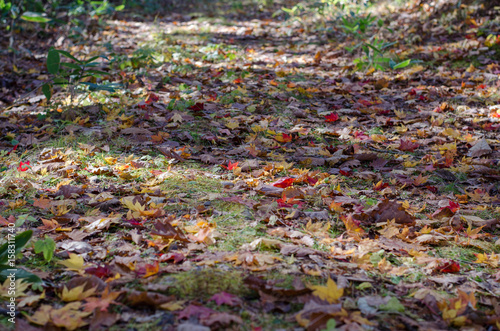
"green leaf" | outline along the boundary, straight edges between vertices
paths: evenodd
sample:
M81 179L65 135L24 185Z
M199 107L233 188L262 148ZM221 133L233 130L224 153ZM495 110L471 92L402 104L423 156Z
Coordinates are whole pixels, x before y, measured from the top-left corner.
M61 50L57 50L57 52L58 52L62 55L66 57L71 59L80 64L83 64L83 62L79 60L68 52L66 51Z
M52 20L49 18L45 17L45 14L43 13L29 12L30 11L23 13L23 14L20 18L23 20L31 22L44 23L50 22Z
M14 238L15 250L15 255L17 255L21 250L28 242L32 236L33 232L32 230L28 230L19 234ZM1 246L0 247L0 264L5 264L8 260L9 255L11 255L8 251L9 242L8 241Z
M89 59L90 60L83 61L85 65L86 63L87 65L91 63L93 61L99 58L101 56L95 56Z
M57 78L53 80L54 84L59 85L65 85L69 84L69 81L67 79L63 78Z
M87 85L91 91L106 90L106 91L115 92L117 87L118 87L117 84L103 84L103 85L91 83L89 82L80 82L80 84L85 85Z
M54 240L46 235L44 240L38 240L34 245L35 253L43 253L44 259L49 262L51 261L56 246Z
M332 331L336 329L336 320L332 318L333 319L329 319L326 325L326 330L328 331Z
M387 303L378 307L380 308L378 309L390 312L399 312L401 313L405 311L405 306L401 304L397 298L393 297L391 297Z
M47 102L49 102L52 96L52 88L51 84L47 83L42 86L42 91L45 96L47 100Z
M13 269L6 265L0 265L0 282L4 282L11 273L14 273L16 279L25 279L29 282L34 283L41 283L42 281L39 277L33 274L32 273L20 268L14 268L15 271L12 272L8 269Z
M58 51L54 49L50 49L47 56L47 60L46 63L47 69L51 74L55 75L59 72L60 66L60 56Z
M103 71L97 70L87 70L86 73L88 73L96 75L109 75L109 73Z
M407 67L411 63L411 59L408 59L408 60L401 62L397 64L392 68L394 69L398 69Z

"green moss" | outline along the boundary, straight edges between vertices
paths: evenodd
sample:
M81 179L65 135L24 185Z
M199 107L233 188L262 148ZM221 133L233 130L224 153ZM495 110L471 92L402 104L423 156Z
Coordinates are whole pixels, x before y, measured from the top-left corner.
M181 299L208 299L213 295L222 291L241 296L247 295L250 291L243 283L244 275L239 271L229 271L214 269L199 269L180 273L160 280L160 283L166 283L173 286L167 291Z

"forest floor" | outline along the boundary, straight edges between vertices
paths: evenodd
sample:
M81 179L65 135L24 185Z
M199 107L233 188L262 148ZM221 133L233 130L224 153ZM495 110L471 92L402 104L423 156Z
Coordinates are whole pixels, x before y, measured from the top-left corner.
M499 8L439 1L408 1L403 5L386 4L320 13L315 8L296 9L288 18L278 2L268 7L229 1L201 12L182 11L158 16L134 14L134 10L107 20L93 20L81 37L64 35L61 28L25 26L15 41L21 51L15 62L3 52L0 78L0 209L1 243L7 243L9 233L17 232L16 295L7 294L11 280L6 278L7 246L0 247L1 300L16 297L16 324L1 317L1 329L38 330L370 330L500 330L500 197L499 193L500 65ZM53 77L45 62L50 45L82 60L99 55L87 77L73 77L74 87L53 87L49 103L39 87ZM67 54L58 53L67 70L79 64ZM57 56L53 53L48 64L58 66Z

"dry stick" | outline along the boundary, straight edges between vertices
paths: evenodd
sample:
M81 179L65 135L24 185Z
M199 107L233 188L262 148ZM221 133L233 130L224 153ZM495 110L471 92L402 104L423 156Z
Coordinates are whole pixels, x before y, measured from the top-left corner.
M9 48L13 49L14 41L14 34L15 22L18 17L16 16L17 17L12 17L10 28L9 44ZM16 54L14 50L13 52L13 65L17 64L16 63ZM19 0L19 1L16 7L20 9L24 0Z

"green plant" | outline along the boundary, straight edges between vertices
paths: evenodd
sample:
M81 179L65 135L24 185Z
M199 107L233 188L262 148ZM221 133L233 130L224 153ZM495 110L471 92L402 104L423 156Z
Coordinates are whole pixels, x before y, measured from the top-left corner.
M43 253L44 259L45 261L50 262L53 256L54 251L56 246L54 240L46 235L44 240L38 240L38 241L34 243L34 247L35 253Z
M332 331L337 330L336 327L336 320L334 319L329 319L326 324L325 328L320 331Z
M370 68L383 71L388 68L394 70L404 68L411 64L411 59L406 60L397 62L393 59L389 57L385 56L385 51L390 47L396 43L394 42L385 42L376 38L371 42L363 42L361 45L362 52L365 53L360 57L355 59L353 62L357 69L360 70Z
M90 91L103 90L113 92L120 86L116 84L97 84L93 82L83 81L85 80L92 79L95 81L97 77L107 75L108 73L100 70L92 69L99 65L99 62L93 62L99 58L107 59L105 56L101 55L93 57L87 60L79 60L68 52L52 48L49 50L46 63L47 65L48 72L54 76L51 82L45 83L42 87L42 91L49 102L53 94L52 92L53 84L62 86L63 87L69 87L71 95L71 100L73 101L76 95L77 88L81 86L86 86ZM60 54L73 61L74 62L61 62L61 59Z
M33 232L32 230L28 230L21 233L12 238L15 227L9 227L8 232L8 241L1 246L0 247L0 282L4 282L7 278L13 275L16 278L24 278L31 282L36 283L41 282L41 279L37 276L23 269L17 268L16 265L15 259L19 254L24 246L28 243L32 236Z
M342 16L342 23L343 23L342 27L346 32L354 35L358 37L362 37L367 31L375 20L375 18L369 14L365 17L357 16L357 13L351 11L349 16ZM379 27L384 22L379 21Z

